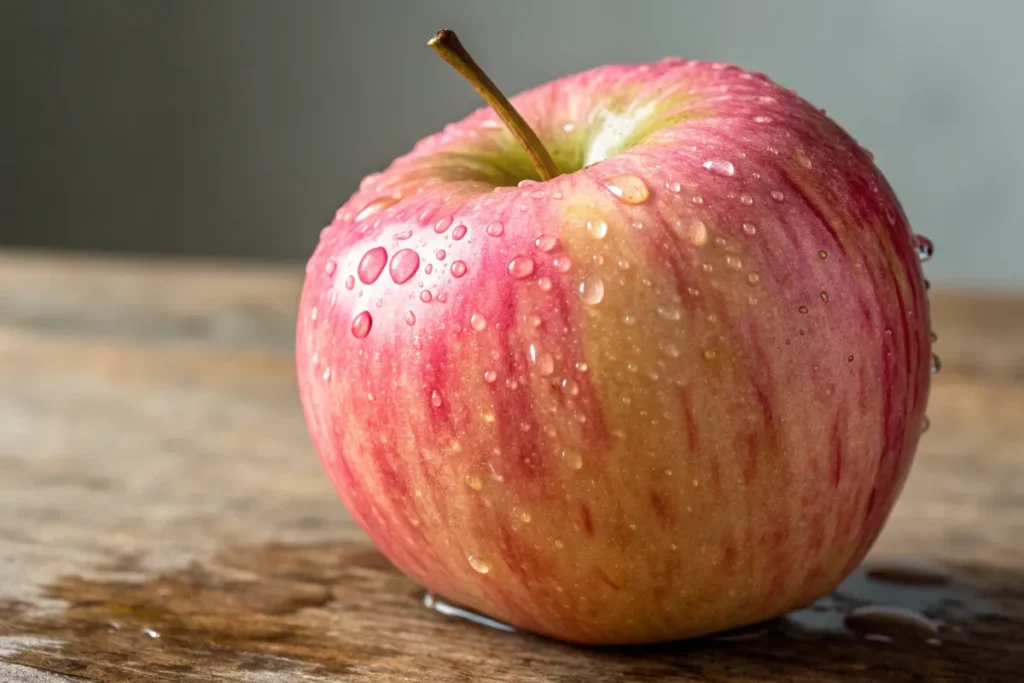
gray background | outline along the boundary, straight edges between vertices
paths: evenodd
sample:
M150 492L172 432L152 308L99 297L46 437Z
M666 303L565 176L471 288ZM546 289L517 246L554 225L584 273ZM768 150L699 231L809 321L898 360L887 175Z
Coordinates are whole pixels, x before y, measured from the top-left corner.
M424 46L437 27L453 27L500 86L511 93L576 70L616 61L650 61L669 55L729 61L766 72L823 107L871 150L900 195L916 230L934 238L939 251L928 272L934 282L1024 287L1024 230L1024 38L1024 1L926 0L835 2L581 0L175 0L0 0L0 74L3 80L0 244L300 259L311 251L319 231L365 173L381 168L423 136L479 106L477 95Z

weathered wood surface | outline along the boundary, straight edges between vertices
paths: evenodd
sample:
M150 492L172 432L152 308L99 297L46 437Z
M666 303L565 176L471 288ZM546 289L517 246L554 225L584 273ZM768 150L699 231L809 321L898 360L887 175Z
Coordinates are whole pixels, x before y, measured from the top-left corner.
M350 521L321 472L305 431L293 380L292 333L302 267L232 267L176 261L109 260L0 251L0 681L254 681L331 680L434 681L939 681L1018 681L1024 663L1024 298L935 291L932 312L944 368L935 384L929 412L932 422L906 489L874 554L932 558L953 567L957 591L986 595L993 613L965 615L940 604L933 615L945 619L940 645L906 642L881 643L845 634L792 634L777 625L761 638L737 642L706 640L647 648L583 649L526 635L495 632L424 610L417 587L392 569Z

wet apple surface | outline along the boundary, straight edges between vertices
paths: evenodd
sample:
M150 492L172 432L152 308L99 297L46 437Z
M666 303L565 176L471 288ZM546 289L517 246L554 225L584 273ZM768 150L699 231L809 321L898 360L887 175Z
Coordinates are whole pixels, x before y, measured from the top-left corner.
M397 567L436 594L518 627L581 643L642 643L694 636L776 617L826 594L856 567L879 533L907 475L922 430L933 362L928 300L918 252L930 243L914 236L898 201L870 156L819 109L764 76L727 65L670 59L656 64L603 67L542 86L511 100L550 156L550 164L535 162L494 110L486 107L421 142L412 152L365 180L324 231L307 268L296 335L298 378L309 429L327 472L356 521Z
M423 589L394 568L345 513L314 455L296 391L292 347L301 269L241 267L194 262L60 257L0 252L0 610L0 681L164 683L170 681L360 680L449 682L547 680L578 682L600 680L739 681L784 679L806 683L861 681L1018 681L1024 654L1024 558L1021 554L1024 425L1019 418L1024 400L1024 299L932 291L931 308L944 366L928 403L932 426L922 439L914 470L871 556L832 594L776 620L688 641L630 648L582 648L520 632L512 634L425 609ZM508 511L519 526L533 526L543 512L519 504ZM565 469L585 473L594 454L583 450L564 460ZM495 482L482 472L462 484L484 494ZM501 560L481 555L491 568L483 578L500 578Z

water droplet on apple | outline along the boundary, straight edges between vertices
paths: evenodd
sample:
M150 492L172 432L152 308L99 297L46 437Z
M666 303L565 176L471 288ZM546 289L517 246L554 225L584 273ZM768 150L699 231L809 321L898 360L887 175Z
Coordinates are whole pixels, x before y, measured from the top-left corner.
M508 274L517 279L524 279L532 275L535 270L535 263L531 257L524 255L516 255L509 263L507 267Z
M403 284L413 277L420 265L420 257L418 253L410 249L402 249L392 257L390 265L390 274L393 281L397 284Z
M656 310L657 314L664 319L672 321L679 321L682 316L682 311L676 307L659 306Z
M567 449L562 449L561 456L564 462L573 470L580 470L583 465L583 460L581 455L574 451Z
M567 256L559 256L554 259L552 263L556 270L562 273L568 272L572 267L571 259Z
M453 263L451 267L451 271L452 275L456 278L460 278L464 276L467 272L468 268L465 262L461 260L458 260Z
M754 122L761 124L765 124L770 123L773 121L772 117L763 115L759 115L754 117L753 118Z
M395 235L395 239L399 241L404 241L410 239L413 233L412 229L409 229Z
M821 291L820 293L820 297L822 301L827 303L830 299L829 294L825 291Z
M921 261L925 262L931 259L934 253L934 245L930 239L922 235L915 235L913 239L914 245L917 251L918 256Z
M379 197L370 201L355 217L355 221L358 222L365 220L373 216L396 203L398 200L392 197Z
M828 257L828 252L825 250L819 250L817 253L818 257L822 260L826 260Z
M324 381L327 382L331 381L333 375L332 371L330 367L326 367L323 371L321 376Z
M378 246L366 252L358 264L357 271L359 278L364 284L369 285L373 283L378 279L384 268L387 262L387 253L384 248Z
M645 202L649 197L650 192L643 180L637 176L630 174L624 174L615 176L604 181L606 189L626 204L639 204Z
M325 273L328 277L333 276L336 271L337 267L337 262L333 259L328 259L324 267Z
M731 270L738 271L742 270L743 265L741 260L739 257L732 255L728 255L725 260L727 265Z
M416 322L416 317L413 311L408 311L405 317L406 324L410 326L414 326Z
M550 376L554 371L555 362L553 356L538 345L532 343L529 347L529 356L530 360L534 365L541 376Z
M481 491L484 485L482 479L475 475L467 474L465 478L466 483L469 488L475 491Z
M437 221L434 227L434 231L439 234L442 234L448 230L452 225L453 221L452 217L443 217Z
M310 320L315 322L318 318L319 314L318 307L314 306L311 310L310 315Z
M717 159L709 159L702 164L703 168L716 175L727 177L733 176L735 172L735 168L733 164L727 160Z
M431 405L435 407L440 407L442 404L442 397L439 391L435 389L432 392L430 398Z
M851 354L847 357L847 361L851 363L853 362L855 357L853 356L855 355Z
M590 305L595 305L599 303L603 300L605 289L603 281L597 277L590 277L585 279L579 284L578 291L579 296L583 303Z
M810 311L809 310L807 306L802 305L798 307L798 312L801 314L806 314Z
M564 392L573 398L579 394L579 385L573 380L569 378L564 378L561 383L561 386Z
M796 159L800 166L806 169L811 169L813 166L813 162L809 157L804 150L798 149L794 155Z
M414 337L412 344L413 348L418 351L418 350L422 350L422 345L423 347L422 341L420 337Z
M504 224L500 221L494 221L487 226L486 231L489 236L494 237L501 237L504 233Z
M432 301L433 296L429 290L422 290L419 296L420 300L424 303L428 303Z
M351 332L353 336L359 339L365 338L371 330L372 324L372 317L368 311L363 311L355 316L351 325Z
M750 206L754 204L754 198L749 195L744 194L740 196L740 202L746 206Z
M539 290L547 292L551 290L553 286L553 283L551 279L547 277L540 277L537 282Z
M678 348L674 345L670 343L667 343L662 346L662 350L665 355L670 358L675 358L679 357L680 353Z
M694 195L691 200L693 204L698 205L703 205L704 201L703 197L699 195Z
M748 235L752 236L756 234L757 230L756 225L749 223L743 223L742 228L744 232Z
M747 275L747 280L750 285L755 286L759 283L760 277L758 273L754 272Z
M466 235L467 231L467 227L463 224L459 224L453 229L452 234L452 240L459 241Z
M677 193L681 192L682 187L680 183L674 181L666 182L666 189L673 193Z
M777 202L782 202L785 197L781 191L777 190L772 190L770 193L770 197Z
M713 360L717 357L717 353L713 350L708 349L704 351L703 355L706 360Z
M484 372L483 377L484 381L489 384L493 384L497 378L497 372L493 370L488 370Z
M351 290L354 289L355 283L355 279L352 275L348 275L345 280L344 285L347 290Z
M545 233L538 236L535 241L536 246L541 252L549 253L557 250L560 245L560 240L555 236L549 233Z
M490 565L481 557L474 555L469 555L468 561L473 570L481 574L487 574L490 570Z
M530 513L521 507L515 506L512 511L513 516L520 521L524 523L531 523L532 517Z
M588 220L586 226L592 237L596 239L602 239L607 235L608 229L608 225L604 220L598 219Z
M477 331L482 331L486 328L488 324L486 318L482 314L478 313L473 313L470 320L472 328Z
M435 258L440 261L442 261L447 257L447 253L444 249L440 249L435 252Z
M931 370L932 374L936 374L940 372L942 367L940 358L937 354L933 353L931 361Z

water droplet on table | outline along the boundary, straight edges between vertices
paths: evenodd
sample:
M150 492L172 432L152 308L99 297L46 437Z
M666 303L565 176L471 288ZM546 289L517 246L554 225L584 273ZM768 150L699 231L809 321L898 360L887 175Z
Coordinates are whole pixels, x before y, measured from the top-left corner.
M869 563L866 567L866 576L873 580L899 584L918 585L944 585L950 582L951 576L948 568L933 562L903 558L889 558Z
M904 607L885 605L867 605L856 608L846 615L844 622L849 629L864 634L882 635L897 639L928 639L938 633L939 628L936 623L916 610Z

